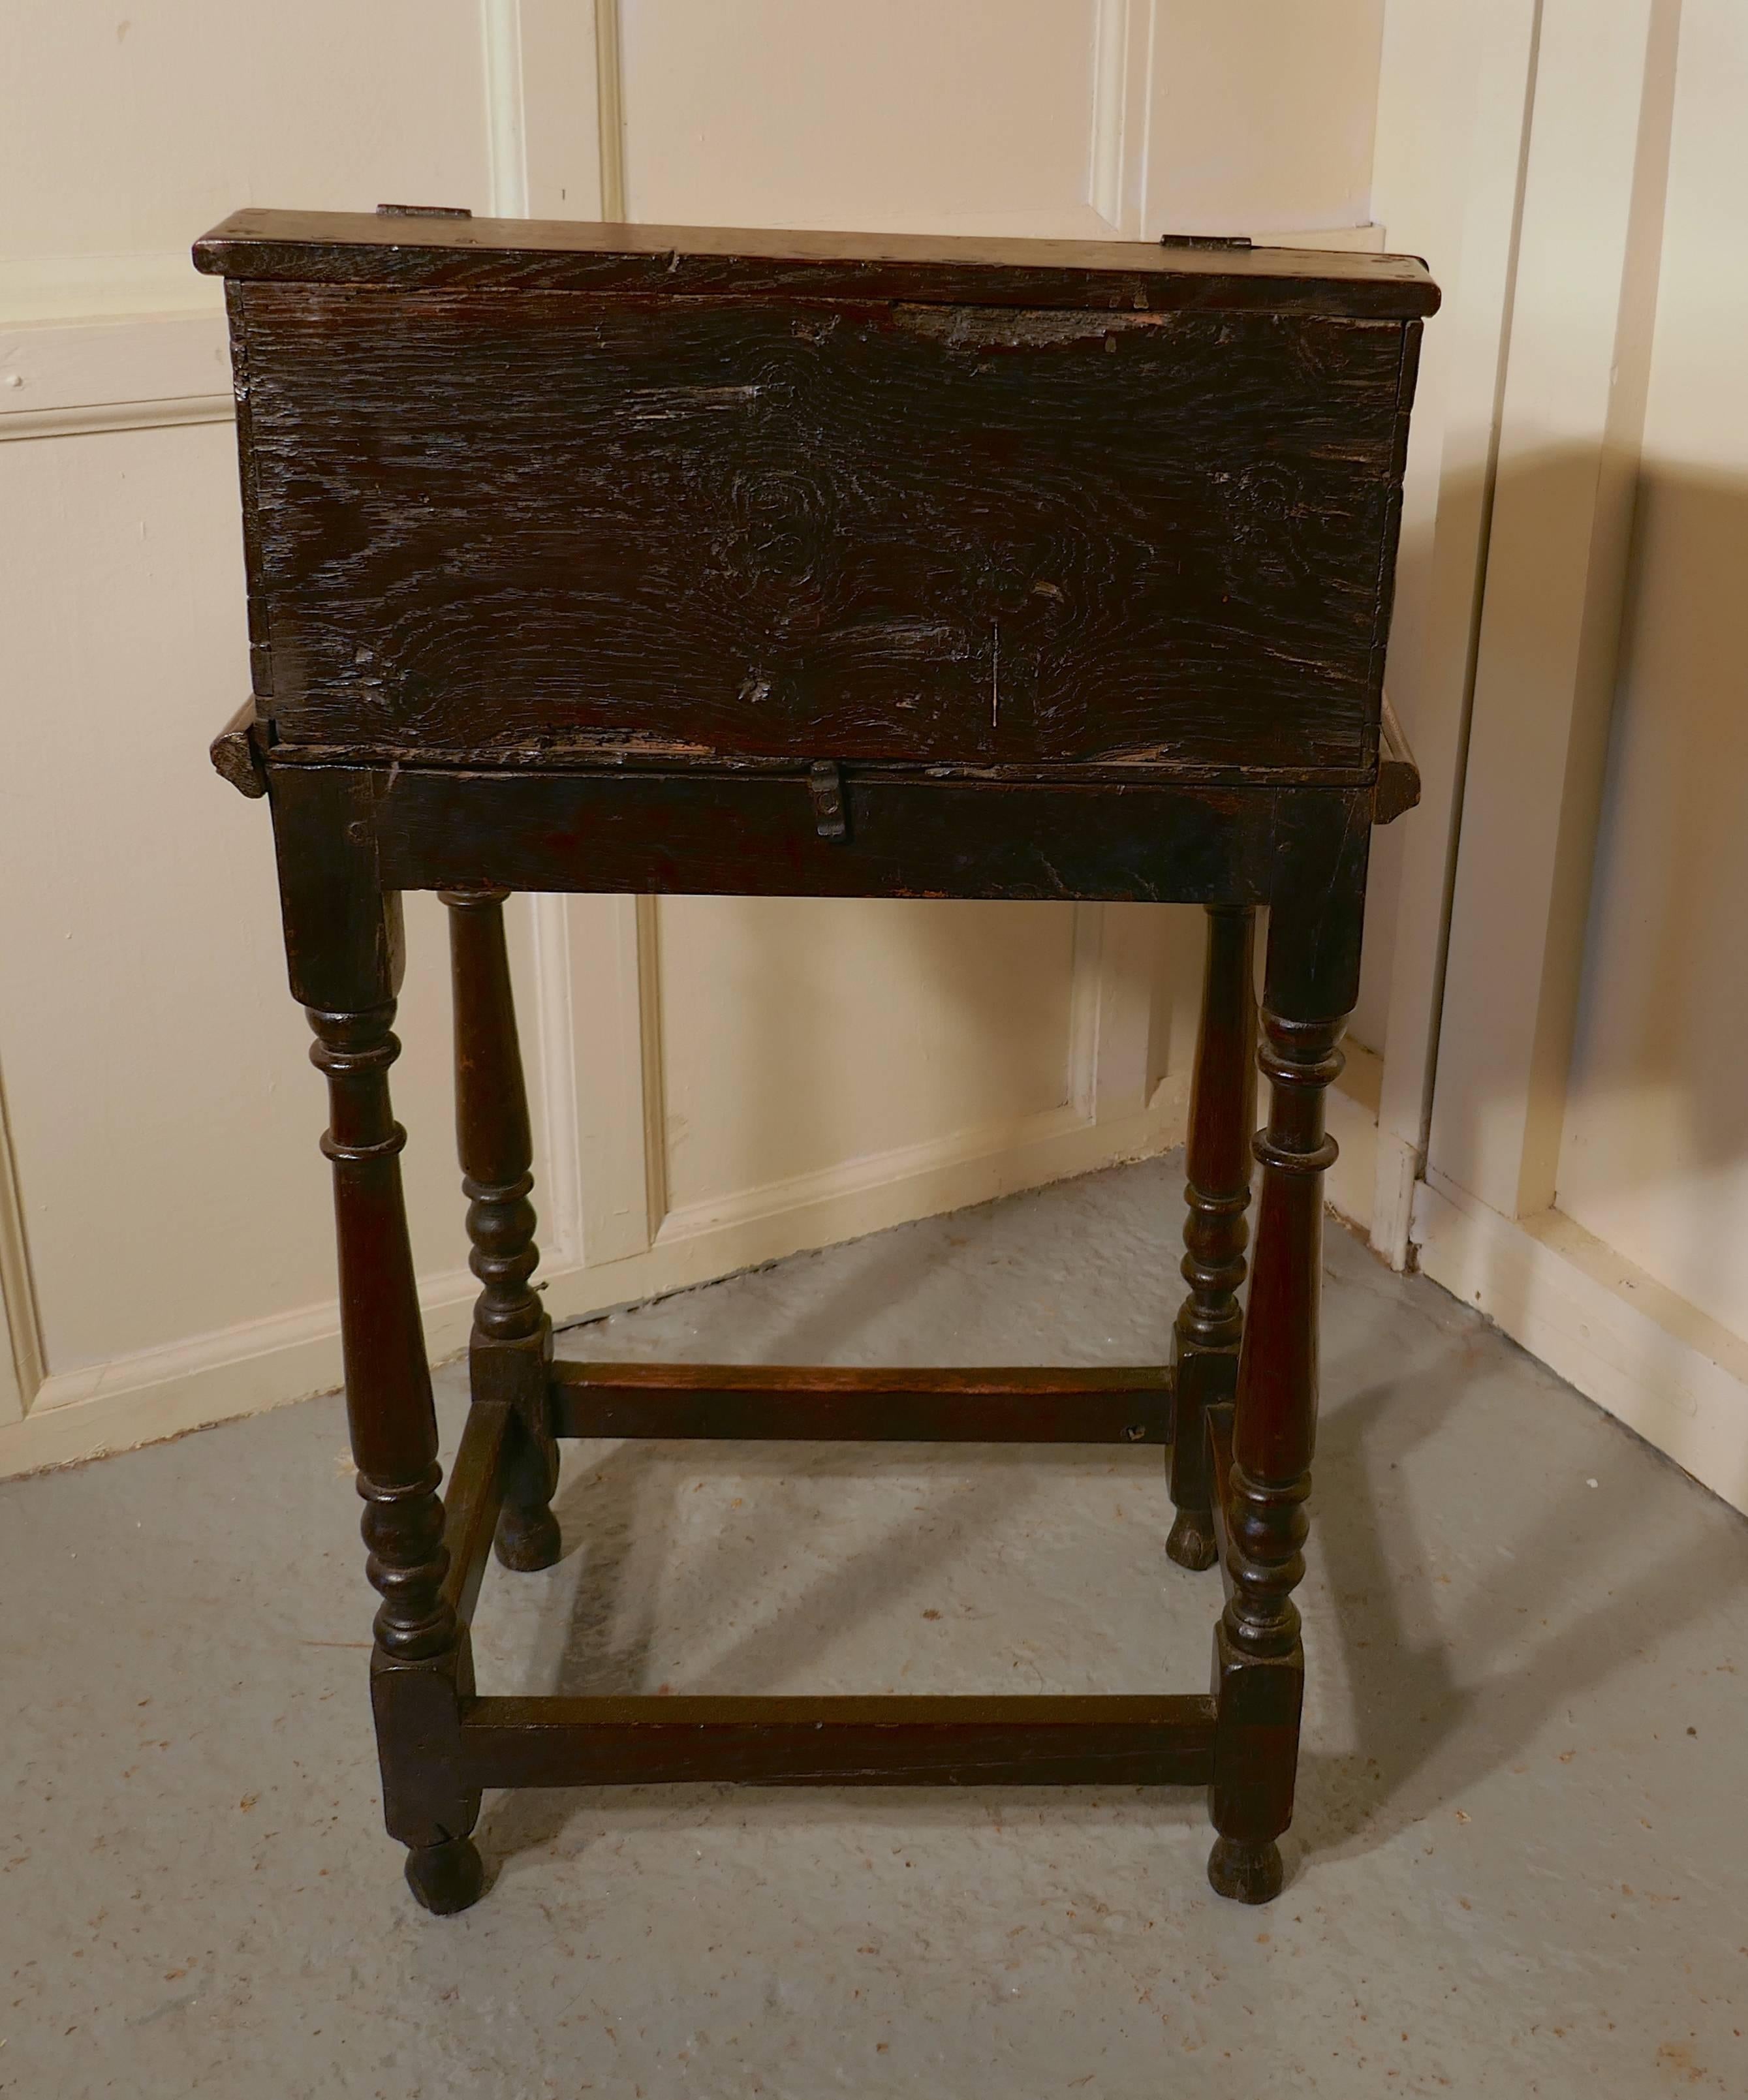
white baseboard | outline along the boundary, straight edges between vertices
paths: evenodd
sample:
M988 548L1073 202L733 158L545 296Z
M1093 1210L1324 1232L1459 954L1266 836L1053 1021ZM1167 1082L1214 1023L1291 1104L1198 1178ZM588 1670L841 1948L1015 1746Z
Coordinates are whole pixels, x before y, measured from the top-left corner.
M554 1321L562 1322L686 1288L809 1248L832 1245L923 1217L941 1215L1104 1167L1167 1151L1184 1140L1188 1085L1176 1077L1162 1081L1143 1112L1097 1124L1066 1109L1044 1112L1021 1123L962 1131L915 1146L840 1163L828 1170L670 1211L650 1249L611 1261L553 1273L548 1282L548 1304Z
M829 1229L846 1205L859 1209L883 1188L910 1189L922 1177L954 1177L964 1170L979 1171L988 1196L1004 1193L1009 1161L1035 1161L1044 1155L1040 1148L1060 1149L1059 1140L1085 1140L1092 1136L1089 1115L1067 1106L1001 1124L969 1127L951 1136L841 1162L823 1170L669 1210L658 1230L656 1245L746 1230L781 1219L814 1222L826 1229L827 1239L843 1236Z
M1352 1043L1344 1047L1345 1070L1326 1098L1326 1128L1338 1145L1338 1158L1326 1176L1325 1197L1327 1205L1368 1237L1372 1227L1377 1172L1379 1110L1383 1061L1373 1052Z
M1734 1507L1748 1512L1748 1343L1618 1255L1556 1209L1512 1222L1436 1174L1419 1191L1413 1218L1422 1271L1483 1312L1516 1341Z
M1368 1236L1372 1250L1392 1268L1401 1273L1409 1267L1412 1235L1412 1213L1423 1164L1422 1151L1393 1132L1384 1132L1380 1127L1375 1144L1376 1170Z
M38 1389L24 1419L0 1427L0 1478L80 1461L161 1440L335 1388L342 1379L337 1305L331 1302L188 1338L166 1346L50 1375ZM452 1355L466 1343L477 1285L466 1270L425 1278L419 1294L433 1361Z
M1187 1087L1175 1077L1160 1083L1145 1111L1099 1124L1062 1109L1021 1123L969 1131L671 1213L649 1251L606 1263L558 1267L545 1277L547 1305L560 1322L681 1289L777 1258L1163 1150L1183 1140ZM170 1347L49 1376L22 1420L0 1424L0 1477L8 1477L138 1447L335 1388L342 1379L336 1306L332 1303L184 1339ZM465 1347L475 1285L464 1271L425 1278L420 1293L434 1362Z
M1748 1345L1556 1211L1513 1223L1437 1178L1419 1187L1413 1225L1422 1268L1735 1507L1748 1511ZM1098 1125L1062 1110L1012 1126L972 1131L671 1213L651 1249L619 1260L559 1268L546 1278L548 1305L560 1322L708 1281L735 1270L1163 1150L1182 1141L1187 1102L1183 1082L1167 1080L1143 1113ZM336 1310L329 1304L190 1339L169 1348L50 1377L23 1420L0 1425L0 1478L135 1448L334 1388L341 1378ZM1363 1229L1369 1220L1377 1137L1363 1052L1330 1101L1330 1123L1343 1154L1328 1180L1331 1207ZM434 1361L464 1347L475 1285L464 1272L427 1277L421 1293Z

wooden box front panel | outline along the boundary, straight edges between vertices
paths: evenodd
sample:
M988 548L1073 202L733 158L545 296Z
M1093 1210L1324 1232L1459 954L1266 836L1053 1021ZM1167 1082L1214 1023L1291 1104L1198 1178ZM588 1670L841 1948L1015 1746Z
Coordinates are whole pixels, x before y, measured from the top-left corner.
M507 749L959 765L1150 764L1362 769L1372 763L1415 323L1260 313L1110 313L704 296L647 297L542 291L413 292L252 282L234 286L258 687L280 741L423 752Z

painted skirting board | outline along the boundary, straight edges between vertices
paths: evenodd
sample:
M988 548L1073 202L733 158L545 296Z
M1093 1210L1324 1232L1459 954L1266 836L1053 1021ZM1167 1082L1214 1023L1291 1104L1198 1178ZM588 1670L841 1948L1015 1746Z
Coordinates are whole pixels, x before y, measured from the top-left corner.
M1514 1340L1735 1507L1748 1511L1748 1343L1553 1207L1525 1220L1510 1220L1437 1175L1413 1183L1411 1235L1421 1272L1485 1315ZM1347 1074L1329 1097L1328 1127L1342 1149L1326 1184L1331 1209L1363 1232L1370 1229L1379 1140L1377 1114L1379 1060L1350 1046Z
M727 1203L670 1212L648 1250L617 1260L555 1267L545 1276L547 1305L562 1323L704 1282L747 1267L1167 1149L1182 1141L1187 1105L1186 1083L1168 1077L1141 1112L1098 1123L1070 1109L1046 1113L1020 1123L956 1132L939 1140L839 1165L819 1173L735 1193ZM9 1477L140 1446L336 1388L342 1379L336 1306L328 1304L183 1339L171 1347L49 1377L24 1418L0 1426L0 1477ZM427 1339L434 1361L465 1347L475 1286L464 1272L427 1277L421 1287Z
M1379 1136L1379 1106L1383 1072L1382 1061L1371 1051L1352 1043L1344 1046L1345 1070L1326 1097L1326 1125L1339 1149L1336 1161L1326 1176L1325 1192L1328 1207L1367 1237L1373 1225Z
M1423 1272L1492 1319L1506 1334L1735 1507L1748 1511L1748 1343L1552 1208L1523 1220L1509 1220L1467 1193L1437 1178L1418 1189L1413 1227Z
M1176 1075L1160 1082L1144 1112L1100 1123L1068 1108L1011 1127L989 1127L735 1194L719 1205L699 1205L668 1213L649 1249L617 1260L554 1264L543 1272L548 1306L557 1321L573 1321L713 1280L735 1270L1168 1149L1184 1140L1188 1085ZM49 1377L24 1419L0 1425L0 1478L130 1449L334 1389L342 1379L336 1307L326 1304L192 1337L168 1348ZM1375 1146L1378 1060L1355 1048L1342 1083L1330 1096L1330 1126L1342 1150L1327 1184L1331 1209L1363 1231L1369 1224ZM464 1271L426 1278L421 1297L432 1360L439 1362L465 1347L475 1286Z

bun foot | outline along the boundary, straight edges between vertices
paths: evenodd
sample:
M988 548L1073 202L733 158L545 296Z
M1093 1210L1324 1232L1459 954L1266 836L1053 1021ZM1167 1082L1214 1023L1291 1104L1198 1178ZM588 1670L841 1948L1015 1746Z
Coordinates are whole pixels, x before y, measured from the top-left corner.
M560 1527L550 1508L541 1507L528 1512L506 1505L501 1512L494 1540L495 1555L502 1568L517 1573L538 1572L554 1565L561 1557L563 1543Z
M1166 1550L1171 1560L1190 1571L1200 1572L1213 1566L1218 1556L1211 1512L1178 1511L1168 1539Z
M430 1846L408 1850L404 1868L406 1881L417 1902L427 1911L442 1917L466 1910L478 1899L483 1886L483 1869L479 1853L470 1838L462 1837Z
M1224 1898L1251 1905L1267 1903L1278 1895L1283 1884L1283 1867L1278 1846L1270 1839L1255 1844L1219 1835L1212 1849L1207 1866L1207 1878L1213 1890Z

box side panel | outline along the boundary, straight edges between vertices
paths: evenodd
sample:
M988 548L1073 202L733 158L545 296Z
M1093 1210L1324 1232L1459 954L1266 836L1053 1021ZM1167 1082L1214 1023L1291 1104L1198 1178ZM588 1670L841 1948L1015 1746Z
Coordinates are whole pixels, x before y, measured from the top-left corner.
M248 422L259 580L280 741L462 750L531 744L564 750L964 765L1137 763L1360 769L1371 756L1380 599L1397 481L1401 324L1275 315L1112 315L552 293L400 294L260 285L247 289Z

